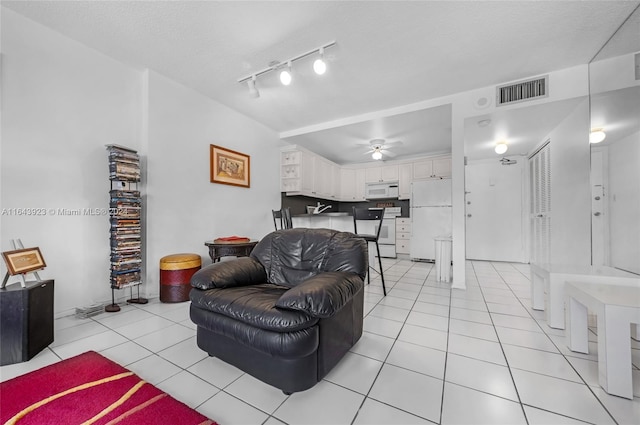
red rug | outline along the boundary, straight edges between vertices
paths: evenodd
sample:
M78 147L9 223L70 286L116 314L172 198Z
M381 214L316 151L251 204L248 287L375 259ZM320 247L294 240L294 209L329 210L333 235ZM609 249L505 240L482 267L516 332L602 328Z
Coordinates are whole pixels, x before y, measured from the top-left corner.
M173 398L126 369L95 352L91 351L12 379L0 384L0 423L25 425L60 424L195 424L210 425L215 423L199 413Z

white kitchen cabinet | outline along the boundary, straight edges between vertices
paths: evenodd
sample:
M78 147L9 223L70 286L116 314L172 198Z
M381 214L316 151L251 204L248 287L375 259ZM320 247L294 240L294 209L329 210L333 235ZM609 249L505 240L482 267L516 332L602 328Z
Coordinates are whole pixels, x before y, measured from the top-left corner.
M356 169L356 176L355 174L356 186L355 193L356 201L366 201L366 169Z
M404 164L398 164L399 174L399 199L409 199L411 194L411 183L413 179L413 164L409 163Z
M338 200L340 191L340 184L341 180L340 175L341 167L330 161L311 152L301 149L286 148L281 153L281 191L285 192L288 196L295 195L302 195L324 199Z
M349 202L358 202L365 201L365 178L366 170L364 169L341 168L340 173L340 201Z
M342 201L356 201L356 169L341 168L340 199Z
M391 164L387 163L365 168L348 167L342 167L318 155L303 148L293 145L282 150L280 165L281 191L289 195L301 195L331 200L338 200L348 202L361 202L366 200L365 191L366 183L397 182L399 187L399 199L409 199L411 184L414 180L424 180L438 178L447 178L451 176L451 157L441 157Z
M330 199L336 200L340 200L341 180L341 167L335 164L330 163L330 180L331 184L329 192Z
M314 183L313 186L312 195L319 197L324 198L328 196L330 186L329 181L329 165L327 161L319 157L315 157L314 160L315 162L313 179Z
M452 165L451 158L443 158L439 159L433 159L433 169L434 177L450 178L452 173Z
M311 154L305 152L301 152L302 156L301 167L301 192L308 194L312 194L314 192L315 168L315 156Z
M418 161L413 163L413 180L422 180L434 178L446 178L451 177L451 158L447 157L445 158L429 159Z
M401 254L410 254L411 225L410 218L406 217L397 217L396 220L396 253Z
M281 192L292 192L301 190L301 157L302 153L299 151L286 151L281 153Z
M391 182L398 182L399 177L398 172L398 165L386 165L384 166L366 168L366 183Z

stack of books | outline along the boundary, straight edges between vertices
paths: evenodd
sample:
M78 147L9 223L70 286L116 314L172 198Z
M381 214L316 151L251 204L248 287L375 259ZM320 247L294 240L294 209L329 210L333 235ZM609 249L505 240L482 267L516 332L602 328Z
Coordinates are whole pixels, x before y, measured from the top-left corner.
M110 192L110 244L111 248L110 263L111 275L110 280L112 288L119 289L140 284L142 283L141 272L142 261L141 244L141 200L140 191L135 188L135 183L139 182L140 176L139 156L135 151L115 145L106 146L109 152L109 168L112 185ZM113 188L115 182L116 189Z
M111 180L124 181L140 181L140 162L138 154L134 151L114 145L108 146L109 152L109 175Z

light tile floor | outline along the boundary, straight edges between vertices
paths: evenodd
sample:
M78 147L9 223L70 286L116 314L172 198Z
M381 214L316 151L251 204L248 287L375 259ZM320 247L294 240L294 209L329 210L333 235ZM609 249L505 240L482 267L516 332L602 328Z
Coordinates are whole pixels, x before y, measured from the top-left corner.
M598 385L596 329L590 331L590 355L574 353L567 349L563 332L547 327L543 313L530 309L529 266L522 264L471 261L467 263L467 290L453 290L446 284L436 282L433 264L384 259L388 296L383 298L379 277L365 289L365 317L363 337L345 358L315 388L288 396L198 349L195 340L195 328L188 318L189 303L164 304L155 299L146 305L125 305L119 313L103 313L90 319L60 318L55 321L55 342L29 362L0 367L0 379L4 380L93 349L130 369L149 382L223 425L244 424L510 424L640 424L640 343L633 341L634 400L607 395Z

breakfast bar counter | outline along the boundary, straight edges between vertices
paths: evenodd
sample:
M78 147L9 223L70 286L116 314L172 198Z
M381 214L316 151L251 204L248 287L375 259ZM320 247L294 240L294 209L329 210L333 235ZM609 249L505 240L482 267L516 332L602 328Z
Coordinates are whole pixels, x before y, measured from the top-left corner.
M293 215L292 218L293 227L296 228L302 227L307 228L325 228L349 232L354 232L353 217L346 212L329 212L331 213L309 214L305 214Z

